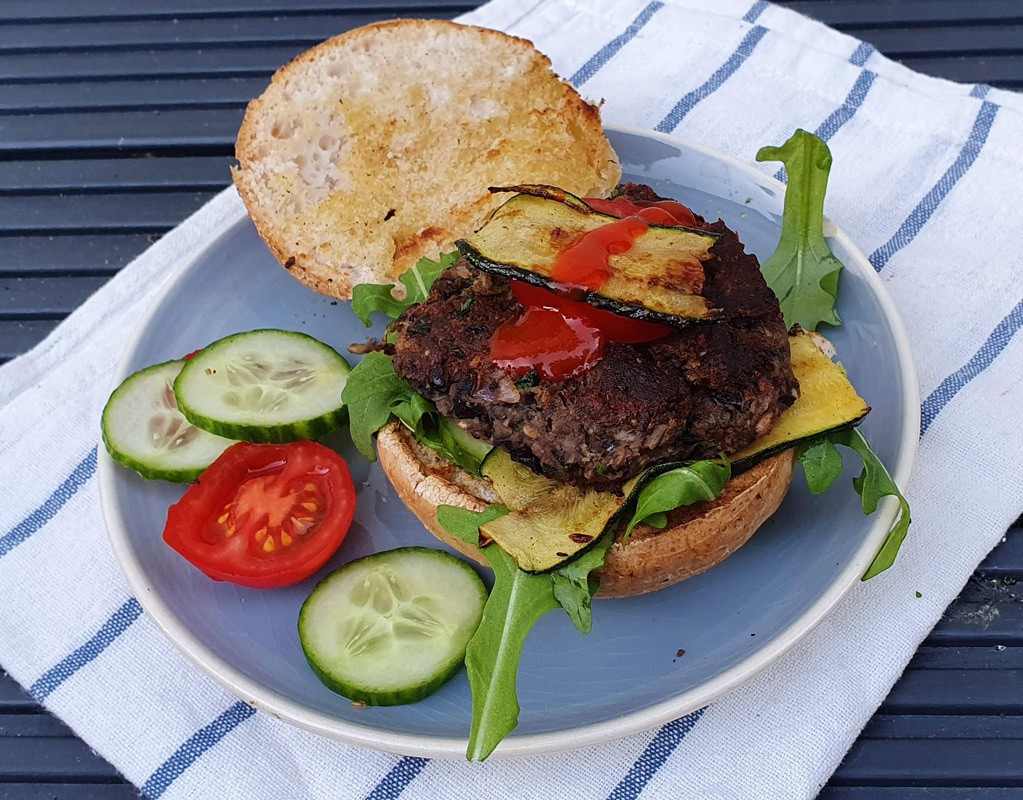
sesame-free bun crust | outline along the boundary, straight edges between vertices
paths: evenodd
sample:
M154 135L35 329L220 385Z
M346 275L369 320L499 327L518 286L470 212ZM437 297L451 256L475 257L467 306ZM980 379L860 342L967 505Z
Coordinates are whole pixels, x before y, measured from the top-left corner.
M491 30L437 20L397 20L366 25L321 43L278 70L266 91L249 105L237 139L234 181L260 236L292 275L322 294L349 299L354 284L391 282L420 258L452 250L455 239L472 233L507 195L491 195L487 187L529 183L553 184L581 196L605 196L617 183L622 172L604 133L597 110L552 71L550 61L527 41Z
M624 546L618 539L608 551L600 577L599 597L614 598L634 596L669 586L715 566L737 550L776 511L788 490L795 461L793 450L775 456L730 480L719 498L669 512L667 527L661 530L639 525ZM442 504L458 506L482 512L489 503L500 502L488 482L465 472L418 442L400 423L392 421L378 433L377 447L381 465L401 499L435 537L474 560L484 563L478 550L444 531L436 521L436 507Z

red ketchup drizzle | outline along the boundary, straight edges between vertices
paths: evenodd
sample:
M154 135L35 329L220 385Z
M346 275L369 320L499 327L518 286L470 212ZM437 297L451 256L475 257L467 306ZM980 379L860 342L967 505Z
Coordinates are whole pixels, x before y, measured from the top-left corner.
M562 380L582 374L600 360L606 342L640 343L662 338L673 332L670 326L635 320L570 299L543 288L513 280L511 290L524 309L521 314L505 323L494 332L490 344L490 356L497 366L517 379L534 370L545 380ZM637 204L624 199L605 200L587 198L586 202L599 212L619 217L620 221L603 226L585 234L558 255L553 272L556 281L570 289L599 290L611 276L610 257L628 251L651 224L694 226L695 218L688 208L674 201Z

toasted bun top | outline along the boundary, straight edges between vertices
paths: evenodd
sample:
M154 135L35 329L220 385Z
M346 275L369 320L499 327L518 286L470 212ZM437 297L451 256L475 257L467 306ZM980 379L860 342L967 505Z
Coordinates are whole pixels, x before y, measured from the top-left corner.
M303 54L277 72L263 95L250 103L237 139L235 183L259 232L279 260L294 276L321 293L347 299L356 283L389 283L419 259L453 249L454 240L477 229L490 211L507 197L489 194L488 187L524 183L550 183L582 196L605 196L620 180L620 166L602 130L598 110L552 72L550 61L528 42L496 31L435 20L398 20L367 25L326 41Z
M598 597L616 598L638 595L669 586L715 566L744 544L779 506L790 485L795 459L793 449L768 459L732 479L715 500L676 509L668 514L668 525L662 530L640 524L625 545L619 540L609 549L601 573ZM435 537L464 554L484 564L478 549L447 533L436 520L436 507L443 504L462 507L477 512L500 500L487 480L471 475L418 442L404 426L394 420L378 432L377 447L381 465L402 501Z

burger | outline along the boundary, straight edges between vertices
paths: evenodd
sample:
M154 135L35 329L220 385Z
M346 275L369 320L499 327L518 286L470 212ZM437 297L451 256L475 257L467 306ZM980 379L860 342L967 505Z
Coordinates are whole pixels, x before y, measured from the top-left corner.
M622 171L601 127L599 111L552 71L550 62L528 42L499 32L437 20L400 20L364 26L319 44L276 73L268 89L248 108L238 139L235 182L259 233L286 270L318 292L345 300L370 283L407 290L399 276L413 274L417 298L391 326L385 350L399 379L443 421L446 435L487 456L487 464L455 463L410 426L394 421L378 434L379 459L400 496L434 534L477 560L478 549L450 536L435 516L439 504L479 510L514 499L530 505L487 527L527 570L542 571L579 555L619 525L644 484L659 474L709 460L730 464L729 480L720 493L620 534L606 555L599 586L603 596L624 596L658 589L708 568L742 545L778 506L791 479L797 433L820 433L833 419L764 443L801 394L790 347L808 340L788 336L777 299L762 276L757 261L722 222L709 222L644 185L617 185ZM449 252L458 256L428 288L416 263ZM853 391L851 405L835 424L851 424L867 411ZM623 244L599 244L610 229L636 227ZM597 274L576 240L599 245ZM575 250L575 275L550 271ZM510 194L487 189L517 186Z
M479 549L448 533L437 519L437 507L451 505L479 511L496 502L510 507L510 514L481 528L530 572L562 565L605 535L614 538L600 572L600 596L621 597L657 590L710 568L741 546L780 505L792 477L795 444L819 433L821 419L805 420L812 396L793 412L801 389L793 368L792 340L813 374L838 373L821 338L787 331L776 296L765 283L758 262L721 221L711 223L644 185L624 184L611 200L580 200L550 187L514 187L519 193L498 210L476 235L458 242L460 257L437 277L424 300L407 308L390 326L388 349L396 374L487 454L477 475L416 439L415 431L396 421L381 430L376 444L382 466L401 498L435 536L479 561ZM672 509L666 516L626 531L623 522L642 488L656 476L700 462L731 460L733 478L702 501ZM571 285L556 271L579 253L583 271L604 260L604 287L593 288L602 275L583 274ZM849 425L868 411L849 386L850 398L825 426ZM640 222L634 243L616 240L613 233L631 220ZM626 286L604 288L623 272L635 279ZM650 234L660 234L669 245L641 245ZM786 429L772 440L771 434L788 410ZM517 249L530 255L516 260Z
M514 672L525 629L559 603L582 631L589 628L590 596L625 597L661 589L710 568L738 549L779 507L789 487L798 450L811 444L859 446L846 435L869 412L822 336L787 325L777 296L736 232L639 183L620 184L621 169L600 123L599 107L584 101L529 42L497 32L441 21L401 20L367 26L322 43L279 71L262 97L251 103L239 134L235 182L257 230L285 269L319 293L347 300L365 323L378 310L393 318L384 335L357 347L365 356L348 377L343 394L355 446L380 463L401 499L433 535L467 556L495 567L494 599L508 574L540 588L505 615L484 616L466 655L472 693L500 697L501 712L482 726L474 711L469 756L483 759L516 724ZM895 526L886 543L880 570L892 559L906 529ZM514 643L497 655L485 643L505 638L504 624L515 627ZM891 483L864 440L856 452ZM558 577L574 582L567 596L559 595ZM869 491L897 495L878 479Z

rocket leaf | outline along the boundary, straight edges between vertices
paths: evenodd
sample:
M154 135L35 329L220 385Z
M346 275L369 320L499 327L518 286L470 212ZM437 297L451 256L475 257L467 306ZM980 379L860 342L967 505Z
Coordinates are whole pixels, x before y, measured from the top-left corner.
M823 234L824 200L832 159L827 143L800 128L781 147L762 147L757 154L757 161L782 161L789 177L785 196L780 240L776 251L762 266L763 275L768 285L778 297L787 327L797 324L808 330L815 330L821 321L835 326L841 323L835 307L839 274L843 266L828 247Z
M350 435L358 450L369 460L376 460L371 438L394 416L413 431L419 441L437 451L449 460L473 473L479 472L481 459L461 447L454 433L454 424L441 416L432 403L421 396L395 372L391 358L383 352L375 351L366 355L349 375L342 393L342 399L348 409Z
M597 588L596 582L588 580L590 573L602 566L607 551L614 539L607 535L579 557L550 573L528 573L518 568L517 563L495 543L480 550L494 572L495 581L480 624L467 648L466 665L473 701L473 714L467 756L468 760L484 760L517 725L519 710L516 691L516 676L522 649L527 635L539 618L561 605L580 631L588 634L592 625L590 601ZM505 506L491 505L481 513L452 506L440 505L437 509L437 521L451 534L469 543L478 543L480 526L509 512Z
M731 469L727 459L723 464L707 461L700 461L688 466L674 469L655 477L644 486L637 497L634 513L626 528L625 537L629 536L636 525L644 522L652 527L663 528L667 523L666 512L701 501L713 500L718 496L731 476Z
M851 449L859 455L863 465L862 473L853 480L854 489L860 495L863 513L869 515L875 512L881 499L886 496L893 496L899 501L900 510L895 522L889 531L879 551L861 579L868 580L886 570L892 565L907 534L911 521L910 506L883 464L858 429L847 429L829 433L801 447L798 454L811 490L817 493L825 491L837 478L841 471L842 457L835 444L840 444Z
M599 587L599 583L589 578L590 573L602 566L607 552L613 542L613 535L605 534L602 538L579 556L550 573L553 584L554 595L571 619L576 628L583 634L588 634L592 628L592 618L591 599Z
M399 281L405 288L405 295L403 299L396 298L393 293L396 284L377 285L373 284L361 284L354 287L352 298L352 309L367 328L371 326L371 314L376 311L394 319L410 306L424 301L433 283L442 272L453 264L458 257L457 251L440 255L437 262L424 257L399 277Z
M821 494L829 488L842 472L842 458L834 443L825 437L811 441L799 449L798 458L803 468L809 490L815 494Z
M483 525L509 513L508 507L500 504L491 504L482 512L476 512L456 506L446 505L438 505L435 513L439 524L450 534L465 542L474 546L479 546L479 528Z
M514 560L495 543L481 551L494 572L495 581L479 627L469 643L466 655L466 667L472 693L472 718L467 755L470 761L484 760L517 725L519 710L516 689L516 675L523 646L527 635L539 618L559 606L550 574L528 574L518 568Z

